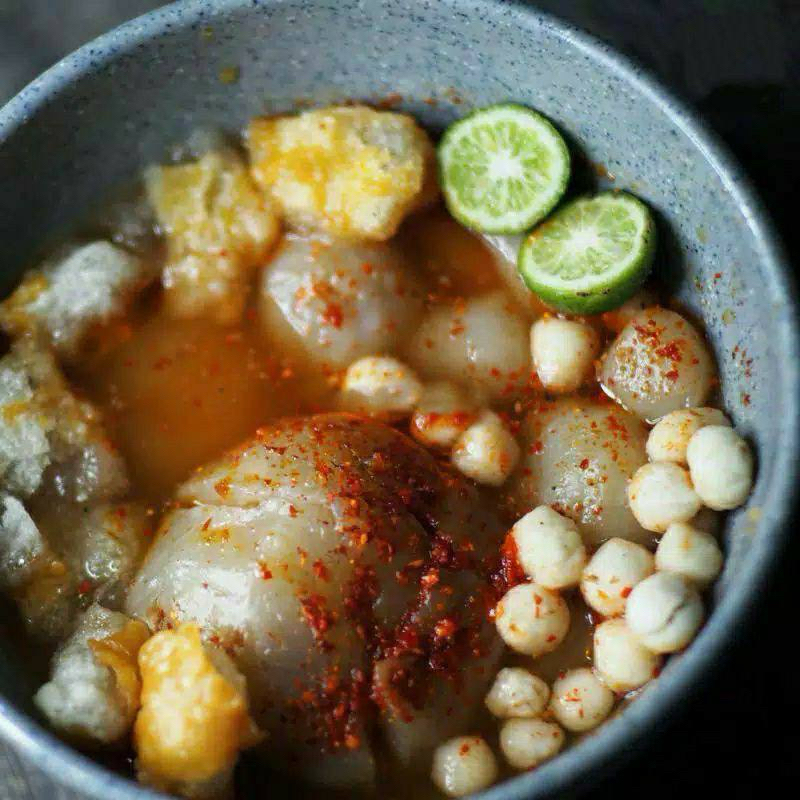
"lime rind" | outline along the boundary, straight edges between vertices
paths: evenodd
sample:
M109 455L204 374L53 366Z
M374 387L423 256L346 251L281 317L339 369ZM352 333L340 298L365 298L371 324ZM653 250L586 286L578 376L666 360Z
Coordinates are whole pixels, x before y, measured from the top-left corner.
M525 239L519 252L518 267L525 284L547 303L559 310L579 314L595 314L610 310L622 304L642 286L651 268L655 251L656 229L651 213L645 204L629 193L614 191L574 200L556 212Z
M525 232L547 215L563 196L570 176L570 155L564 140L556 129L545 117L526 107L514 104L501 104L480 109L452 124L446 131L438 148L440 183L450 213L465 226L483 233L512 234Z

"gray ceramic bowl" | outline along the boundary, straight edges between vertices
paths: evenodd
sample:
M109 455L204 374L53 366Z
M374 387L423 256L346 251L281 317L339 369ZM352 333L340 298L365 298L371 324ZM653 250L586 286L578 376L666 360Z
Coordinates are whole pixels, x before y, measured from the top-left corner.
M540 798L576 788L624 758L642 738L659 728L704 677L744 625L749 605L764 591L786 532L798 471L798 415L800 354L795 302L787 265L763 209L726 151L690 112L635 67L597 41L529 8L478 0L271 0L207 0L179 3L123 26L70 56L22 92L0 114L0 239L3 249L1 290L10 286L41 243L103 196L200 124L239 128L252 114L291 110L298 99L322 103L344 98L378 99L399 92L403 107L437 129L470 107L510 99L535 106L553 119L587 157L615 176L617 186L633 189L659 211L662 235L658 266L679 301L704 320L721 366L724 405L758 450L758 482L748 507L731 516L726 527L727 566L715 594L716 608L696 641L636 703L585 741L539 769L487 791L486 798ZM154 795L116 776L59 742L30 717L30 686L13 642L0 640L0 733L53 777L94 797L140 800ZM226 84L219 76L229 66L238 69L238 81Z

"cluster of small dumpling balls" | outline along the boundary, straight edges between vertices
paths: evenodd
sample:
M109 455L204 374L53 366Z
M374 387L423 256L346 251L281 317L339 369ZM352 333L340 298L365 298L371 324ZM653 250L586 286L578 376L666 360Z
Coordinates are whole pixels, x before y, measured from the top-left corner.
M511 768L528 771L558 753L565 741L565 730L579 734L598 726L612 712L617 696L640 688L659 673L663 655L685 649L697 632L704 616L700 592L719 576L724 558L714 536L689 524L703 505L716 510L733 509L744 502L752 486L752 458L749 448L720 411L709 407L671 412L652 429L646 446L650 462L638 470L629 486L629 503L640 525L662 535L654 556L642 545L619 538L608 539L589 559L575 522L544 505L523 516L512 529L518 560L530 581L511 588L496 607L496 630L511 649L536 658L557 648L569 629L569 610L559 591L578 586L587 605L604 620L595 627L593 667L573 669L560 675L551 688L540 678L521 666L501 669L486 698L486 706L501 722L498 745ZM464 736L445 742L435 753L432 779L446 795L461 796L484 788L496 780L498 767L494 752L481 736Z
M368 356L357 360L346 369L342 387L345 406L357 411L387 415L411 414L411 433L421 444L438 449L450 447L452 464L463 474L479 483L490 486L501 486L517 465L520 455L519 445L496 413L487 408L479 409L456 384L443 381L424 385L411 368L395 358L384 356Z

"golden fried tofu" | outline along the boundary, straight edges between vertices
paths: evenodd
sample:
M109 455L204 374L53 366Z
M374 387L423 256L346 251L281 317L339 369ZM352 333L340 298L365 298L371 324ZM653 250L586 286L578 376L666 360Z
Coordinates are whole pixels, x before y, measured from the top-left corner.
M175 630L166 630L156 634L143 646L138 656L142 680L141 708L134 729L138 776L141 781L159 789L191 798L213 797L221 793L230 778L240 751L256 743L261 738L249 715L245 681L222 649L202 644L198 627L188 622Z
M138 291L152 278L147 263L126 250L106 241L99 240L70 250L65 257L48 262L28 273L14 293L0 304L0 325L7 333L17 336L34 331L42 334L61 357L76 358L85 336L92 328L122 314Z
M272 201L257 189L240 159L231 151L208 152L195 162L171 166L156 166L147 170L145 178L147 193L167 242L167 260L162 277L167 307L177 317L208 317L222 323L233 323L240 317L245 305L249 280L254 269L265 256L278 237L280 228Z
M341 238L380 241L390 239L407 214L434 199L437 192L434 163L434 149L428 136L410 116L389 112L381 112L365 107L331 107L291 116L256 119L250 125L247 136L253 174L257 182L275 198L289 224L297 228L319 230Z
M106 438L97 409L74 394L48 347L35 336L23 336L13 342L9 352L0 359L0 487L24 500L40 489L48 477L61 485L60 493L77 502L104 500L118 496L128 488L124 465Z
M74 633L59 649L53 660L50 680L35 694L34 701L53 727L84 744L107 745L121 741L130 730L139 707L141 685L137 662L138 651L150 634L145 624L94 604L82 616Z

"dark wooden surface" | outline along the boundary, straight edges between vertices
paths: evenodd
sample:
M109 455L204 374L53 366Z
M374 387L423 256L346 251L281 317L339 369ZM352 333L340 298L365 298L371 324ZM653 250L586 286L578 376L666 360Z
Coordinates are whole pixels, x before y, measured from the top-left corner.
M558 14L600 36L641 61L693 103L727 141L752 176L782 230L796 264L800 251L800 227L795 206L800 189L800 0L539 0L535 5ZM742 628L728 657L686 703L676 719L664 721L656 738L634 754L630 762L584 795L592 800L676 797L716 796L723 788L730 798L753 798L764 791L796 794L800 771L800 691L797 686L794 646L797 617L796 578L800 569L800 544L790 544L781 571L759 597L754 597L752 622ZM114 25L160 4L151 0L0 0L0 103L63 54ZM82 800L79 796L58 788L0 742L0 800Z

